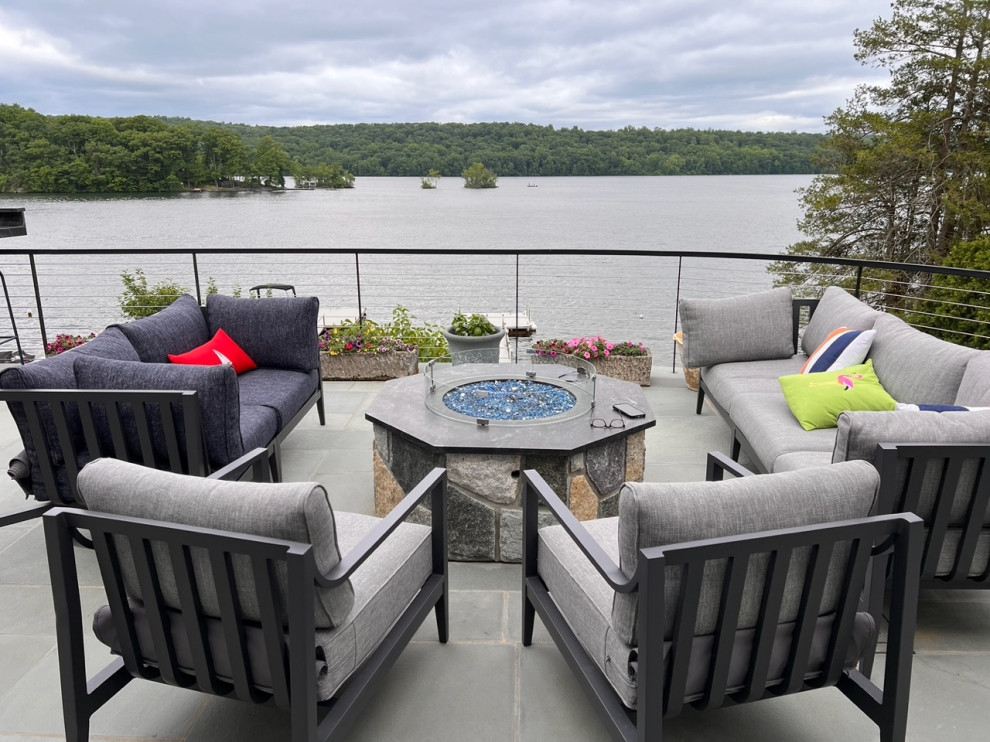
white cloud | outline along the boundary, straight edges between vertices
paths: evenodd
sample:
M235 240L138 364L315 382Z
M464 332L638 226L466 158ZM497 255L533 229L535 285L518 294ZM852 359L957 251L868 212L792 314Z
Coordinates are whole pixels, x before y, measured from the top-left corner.
M76 113L107 116L146 113L271 124L377 121L519 121L589 128L697 126L754 129L822 129L822 118L844 102L859 82L878 79L875 71L860 67L853 59L852 33L887 11L887 0L824 0L814 5L783 0L699 0L671 5L647 1L547 0L541 2L461 0L366 0L362 3L317 4L296 0L274 4L257 0L179 0L150 4L121 0L0 0L0 86L5 102L33 107L44 113Z

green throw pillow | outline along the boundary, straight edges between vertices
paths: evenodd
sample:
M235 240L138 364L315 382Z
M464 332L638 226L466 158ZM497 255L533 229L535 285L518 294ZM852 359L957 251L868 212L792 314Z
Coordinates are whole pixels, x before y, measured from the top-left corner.
M896 402L882 387L874 371L872 360L868 360L864 363L837 371L780 377L779 382L792 413L805 430L836 427L838 416L844 411L892 411L896 409Z

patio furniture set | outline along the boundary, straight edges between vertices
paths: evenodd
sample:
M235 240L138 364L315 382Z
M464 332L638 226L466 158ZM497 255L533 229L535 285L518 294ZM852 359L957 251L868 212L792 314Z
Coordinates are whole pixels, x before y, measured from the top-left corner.
M188 302L147 320L108 329L101 337L70 353L0 375L0 393L18 422L30 471L30 493L43 501L32 511L0 516L0 526L43 511L56 615L66 737L88 740L89 717L132 679L145 679L286 709L294 740L340 738L425 618L434 613L440 642L448 639L448 471L429 467L390 512L378 518L333 511L319 483L280 483L280 441L314 403L324 416L315 344L315 299L238 300L210 297L204 315ZM882 740L904 740L906 732L917 597L922 578L955 587L987 586L987 412L859 412L838 414L839 432L788 430L789 441L815 441L809 449L773 447L775 428L749 427L761 399L775 425L787 424L768 378L795 375L839 326L876 324L875 375L905 402L980 405L988 353L943 351L955 389L910 399L900 371L886 371L906 330L866 314L830 289L818 305L803 336L811 353L798 355L792 300L781 293L755 300L753 317L734 305L683 300L686 362L703 366L701 392L725 417L737 445L764 474L752 474L733 460L710 454L708 481L664 484L629 481L621 486L616 515L581 522L536 469L521 471L523 644L531 643L537 613L617 740L661 739L665 717L834 686L879 727ZM83 654L83 620L74 566L81 532L94 547L109 605L96 614L94 631L114 657L104 669L88 677ZM874 436L878 423L854 421L869 414L911 417L924 432L902 441L900 423ZM169 368L168 358L205 347L222 365ZM883 604L888 622L882 685L871 679ZM237 374L237 358L237 347L261 368ZM848 452L831 458L819 442L829 435ZM210 345L222 329L236 347ZM167 347L163 338L178 327L184 338ZM895 335L890 344L878 339L888 324ZM979 441L956 442L964 427Z

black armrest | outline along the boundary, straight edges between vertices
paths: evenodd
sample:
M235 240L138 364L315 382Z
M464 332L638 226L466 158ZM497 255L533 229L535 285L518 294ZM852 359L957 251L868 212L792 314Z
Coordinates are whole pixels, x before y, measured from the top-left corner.
M722 481L725 471L737 477L753 476L755 473L747 469L737 462L719 452L709 452L707 457L706 474L706 481Z
M212 479L233 480L244 480L256 482L272 482L271 462L270 457L272 452L268 449L259 447L252 450L210 474L208 478Z
M48 502L39 502L8 513L0 514L0 527L11 525L38 517L52 507L54 503Z
M581 524L536 470L525 470L523 474L524 480L524 541L531 536L526 528L530 514L535 518L539 500L543 501L551 511L556 519L596 569L616 592L632 592L638 584L638 575L628 578ZM535 524L529 521L528 525L533 527L535 537ZM535 496L537 502L531 502Z

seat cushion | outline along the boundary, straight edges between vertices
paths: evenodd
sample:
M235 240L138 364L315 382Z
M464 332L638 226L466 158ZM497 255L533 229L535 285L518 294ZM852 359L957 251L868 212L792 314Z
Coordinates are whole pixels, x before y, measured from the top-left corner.
M702 377L710 394L731 417L734 404L740 395L756 392L780 394L779 377L799 373L807 358L803 355L796 355L785 359L764 360L743 362L723 363L702 369Z
M678 306L684 335L683 362L685 366L697 368L726 362L786 358L794 354L792 334L793 329L791 293L789 288L779 288L767 292L720 299L682 299Z
M403 523L375 553L356 570L351 581L354 592L354 607L336 629L316 631L314 650L318 700L329 699L374 650L420 589L432 571L430 528ZM249 658L252 684L270 693L272 684L264 637L260 627L248 624L245 628L245 642ZM340 512L337 516L338 544L345 554L377 525L379 518ZM207 620L208 642L217 673L226 680L230 679L231 665L221 623L218 619ZM176 644L177 663L188 672L193 673L192 654L181 623L181 612L168 611L168 623ZM100 640L119 655L120 647L109 607L103 606L94 617L94 631ZM132 607L143 657L153 662L156 655L143 603L134 603Z
M152 316L117 326L131 344L141 360L146 363L168 363L168 354L181 354L206 343L211 338L200 304L190 295L186 294L180 297L172 304Z
M779 387L777 392L739 394L733 403L732 416L733 421L752 448L753 452L765 471L777 471L777 461L788 454L814 452L826 454L834 448L835 428L825 428L808 431L804 430L791 411Z
M829 287L825 291L802 336L801 347L806 354L810 355L822 344L831 333L841 327L845 327L851 330L871 330L882 313L870 307L840 287Z
M245 406L265 406L273 410L277 418L279 431L285 427L302 408L319 386L319 372L313 369L308 373L278 368L260 368L240 376L238 380L241 404Z
M694 482L666 484L627 482L620 491L618 532L621 570L630 578L637 568L639 552L644 548L866 517L873 507L880 478L874 467L866 462L847 462L824 467L713 482ZM712 634L717 624L721 581L716 574L703 581L695 634ZM623 643L636 646L637 595L616 594L612 614L612 625ZM741 629L755 627L759 608L761 570L752 568L756 578L744 598L737 625ZM820 614L829 612L841 593L842 566L834 559L830 568ZM666 625L669 630L680 590L678 574L665 582ZM780 621L792 621L797 614L801 592L785 588ZM808 554L794 555L790 575L800 574Z
M80 495L90 510L313 544L316 566L324 574L340 561L334 517L324 487L313 483L277 483L231 482L174 474L111 459L99 459L87 465L79 475L78 483ZM314 616L317 627L329 629L339 625L347 616L354 602L353 590L349 582L337 587L318 589ZM235 560L233 570L247 580L238 591L240 603L248 620L259 620L258 598L246 576L252 573L248 560ZM120 544L126 588L129 597L139 602L142 598L127 545ZM170 564L163 559L159 566L162 573L162 590L169 607L178 609L180 605ZM220 615L215 593L202 590L200 595L205 613L215 617ZM208 563L193 553L199 584L211 584ZM278 588L284 600L287 590L287 577L284 566L275 572Z

